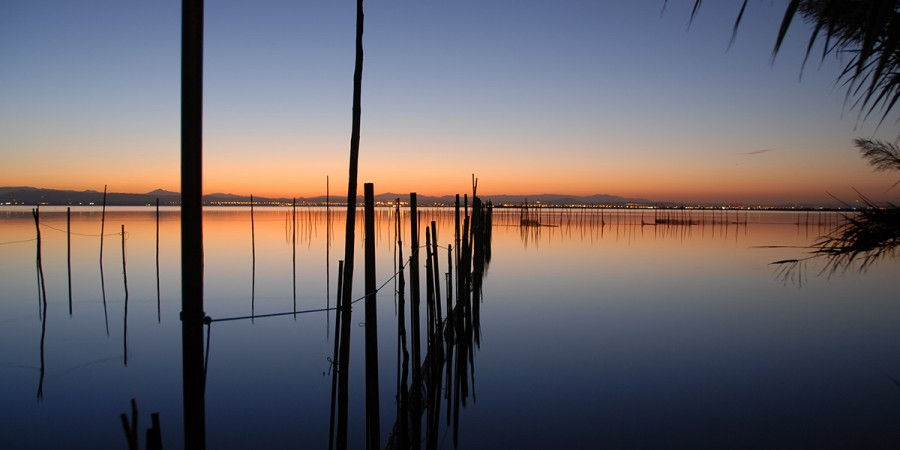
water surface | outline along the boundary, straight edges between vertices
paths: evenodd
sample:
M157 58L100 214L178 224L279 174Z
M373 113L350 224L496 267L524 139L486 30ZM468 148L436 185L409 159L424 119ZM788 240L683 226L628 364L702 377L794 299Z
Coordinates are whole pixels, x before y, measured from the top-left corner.
M900 388L889 377L900 379L900 310L897 260L884 260L866 272L816 276L821 266L812 262L792 280L780 278L769 262L804 255L804 249L838 219L834 214L774 212L698 212L675 217L698 222L692 226L654 226L653 211L569 210L542 212L542 227L518 227L519 211L495 209L492 252L481 303L481 345L475 352L474 394L460 416L459 448L783 447L888 448L900 446ZM65 208L47 207L41 210L42 255L47 295L43 380L40 375L42 326L35 261L35 224L29 208L0 208L0 338L4 344L0 353L0 443L5 448L114 448L126 445L118 415L137 398L142 429L149 425L149 412L160 411L165 448L182 447L179 213L164 207L159 220L160 302L157 316L156 217L153 208L107 208L101 289L99 207L72 208L72 316L68 311ZM333 314L320 312L215 323L211 326L206 400L208 448L327 447ZM255 209L256 280L252 289L250 214L246 208L211 208L204 211L206 312L212 319L293 311L290 208ZM337 260L343 257L343 214L331 210L330 231L323 208L300 208L296 230L297 310L319 309L335 303ZM380 208L377 214L377 279L389 281L378 297L381 418L383 442L395 420L396 350L394 212ZM350 373L350 443L355 449L364 446L363 322L361 303L354 310ZM422 209L423 225L435 219L441 246L452 243L452 210ZM362 217L359 213L357 262L354 298L362 294ZM124 223L128 292L127 334L120 227ZM441 448L452 448L452 440L442 425ZM403 210L404 245L408 245L408 214Z

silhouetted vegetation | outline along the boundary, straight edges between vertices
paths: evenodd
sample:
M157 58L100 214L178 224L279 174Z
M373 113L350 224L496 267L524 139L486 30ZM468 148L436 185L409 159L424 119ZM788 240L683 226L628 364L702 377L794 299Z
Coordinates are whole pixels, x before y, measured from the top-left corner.
M878 207L863 197L868 207L857 214L849 214L845 217L846 221L820 240L814 244L814 255L826 257L828 261L828 267L831 272L849 268L857 261L860 270L864 270L873 263L886 256L895 256L897 247L900 242L900 209L891 203L885 208Z
M855 144L860 151L862 155L876 171L890 171L895 170L900 171L900 148L895 144L876 140L859 138L855 140Z
M900 99L900 2L893 0L790 0L787 5L775 42L772 55L773 61L780 50L790 26L798 16L812 26L803 60L803 68L816 44L822 40L821 60L831 55L848 56L835 81L846 89L846 99L852 109L856 109L860 120L867 120L874 111L881 111L880 126ZM847 215L844 222L814 244L813 255L807 258L782 260L771 263L779 266L779 275L786 279L808 259L821 256L827 258L826 270L830 273L851 267L858 260L861 271L886 255L894 255L900 233L899 213L895 205L878 206L860 193L860 200L865 206L860 213ZM900 170L900 150L896 145L872 139L857 138L854 143L864 158L878 171ZM733 42L750 0L743 0L733 27L731 41ZM702 0L694 0L690 21L696 16Z
M900 4L895 0L790 0L786 7L773 50L773 60L780 50L790 26L798 16L812 26L803 61L804 67L816 44L822 40L821 60L831 55L848 56L836 80L845 90L850 108L858 110L860 119L865 120L874 112L880 110L882 114L879 123L883 122L900 98L900 11ZM742 0L733 28L731 41L733 43L750 0ZM702 0L695 0L690 17L691 22L699 10ZM664 10L667 1L663 1Z

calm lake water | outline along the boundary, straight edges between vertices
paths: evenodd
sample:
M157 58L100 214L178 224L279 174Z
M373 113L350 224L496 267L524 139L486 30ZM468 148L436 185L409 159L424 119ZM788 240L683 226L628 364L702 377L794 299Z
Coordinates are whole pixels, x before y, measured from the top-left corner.
M652 211L556 211L540 219L556 227L518 228L518 211L494 209L492 259L485 277L481 307L481 344L474 354L474 395L460 414L459 448L825 448L900 448L900 386L890 378L900 379L900 262L885 259L867 271L817 275L822 265L812 262L801 272L802 284L779 277L770 261L796 257L837 219L837 215L776 212L706 213L700 226L641 226L653 220ZM100 209L85 207L72 208L72 316L68 310L65 208L41 208L41 228L47 304L41 381L41 334L33 220L29 208L1 207L0 212L0 341L0 448L126 448L119 416L137 398L141 431L149 425L149 412L160 411L164 448L182 447L179 210L163 208L160 221L160 311L157 317L155 214L151 208L107 208L103 256L104 308L100 266ZM327 448L334 313L318 312L211 324L206 397L208 448ZM251 222L248 208L211 208L204 211L206 314L221 318L293 311L290 208L256 208L256 288L251 307ZM343 257L343 214L331 210L330 250L324 208L300 208L297 229L297 310L334 305L338 259ZM392 280L378 295L382 443L395 421L397 323ZM350 443L353 448L364 447L363 307L354 308L350 370ZM377 210L377 279L388 280L395 271L393 210ZM423 224L435 219L439 243L445 247L453 238L452 210L421 209ZM129 300L126 335L120 225L124 224ZM362 295L362 214L359 215L355 297ZM442 416L440 447L453 448ZM407 211L402 212L407 244L409 230ZM438 262L446 272L446 253Z

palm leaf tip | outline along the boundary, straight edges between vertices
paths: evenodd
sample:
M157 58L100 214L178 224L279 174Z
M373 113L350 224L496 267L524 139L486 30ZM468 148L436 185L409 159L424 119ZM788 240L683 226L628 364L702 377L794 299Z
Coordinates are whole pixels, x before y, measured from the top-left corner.
M897 145L890 143L872 139L865 139L859 138L855 140L855 144L858 148L863 158L878 171L892 171L896 170L900 171L900 149Z

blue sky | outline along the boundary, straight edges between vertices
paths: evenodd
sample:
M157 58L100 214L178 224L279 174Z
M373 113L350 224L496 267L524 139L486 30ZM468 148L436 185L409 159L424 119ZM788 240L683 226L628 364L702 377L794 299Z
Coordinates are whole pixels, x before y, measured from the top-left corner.
M828 201L827 191L852 200L852 186L878 198L898 199L897 190L886 191L896 177L873 173L853 150L851 140L860 135L894 140L898 129L890 118L876 133L874 123L857 124L833 81L840 62L813 60L797 81L809 28L797 21L773 66L770 54L784 7L782 2L751 2L733 48L726 50L740 2L705 2L689 31L686 26L693 1L672 1L661 15L662 1L484 1L441 2L413 1L367 1L360 180L376 182L376 191L448 193L466 190L470 172L479 173L485 193L606 193L669 200L728 201ZM180 3L172 1L10 1L0 7L0 149L4 161L0 184L85 189L109 184L114 191L148 191L157 187L178 190ZM205 45L205 191L313 196L324 191L324 177L330 174L333 192L345 183L350 126L355 2L345 1L207 1Z

